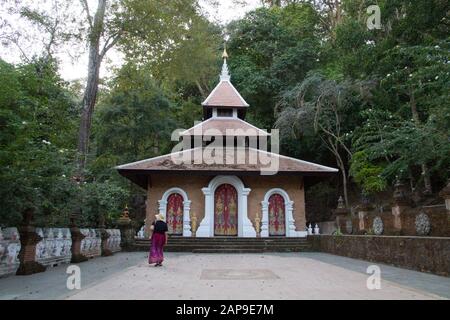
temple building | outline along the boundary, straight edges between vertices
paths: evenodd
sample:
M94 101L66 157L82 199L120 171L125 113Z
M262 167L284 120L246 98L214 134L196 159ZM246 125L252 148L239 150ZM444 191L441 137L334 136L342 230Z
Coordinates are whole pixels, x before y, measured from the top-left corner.
M275 150L278 142L275 130L270 132L260 129L245 121L246 111L250 106L231 83L227 63L227 54L224 49L224 60L219 82L202 104L204 121L200 122L189 129L179 132L180 142L175 148L172 153L118 166L117 169L120 174L147 190L146 211L146 221L153 221L156 213L164 215L169 227L169 234L187 237L306 237L304 177L309 176L319 176L337 173L337 169L281 155ZM267 150L270 144L271 152Z

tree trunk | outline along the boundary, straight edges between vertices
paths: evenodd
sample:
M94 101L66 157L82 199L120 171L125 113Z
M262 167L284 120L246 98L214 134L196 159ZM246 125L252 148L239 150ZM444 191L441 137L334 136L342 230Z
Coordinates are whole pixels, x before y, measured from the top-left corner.
M424 194L428 195L432 193L431 179L430 178L429 171L428 167L426 163L425 163L421 165L423 180L424 178ZM410 89L410 105L413 119L417 127L421 125L419 115L417 109L417 105L415 99L414 93L412 89Z
M196 81L195 82L197 87L203 99L206 99L207 97L207 95L205 91L198 80Z
M340 24L342 17L342 10L340 2L340 0L335 0L335 9L336 11L334 24L334 28L336 28L336 26Z
M104 26L104 21L106 4L106 0L98 0L98 5L94 20L90 30L89 39L89 51L88 74L87 81L83 97L81 118L79 130L77 151L78 151L77 171L78 179L83 180L84 178L84 171L86 164L89 147L89 142L92 120L92 116L97 97L99 80L99 71L103 56L100 53L100 41Z
M343 162L339 154L336 154L337 165L341 171L343 185L344 199L347 209L349 206L348 197L347 178L347 174L344 163Z
M324 141L328 149L335 155L336 163L339 168L341 171L343 186L344 199L346 207L349 207L348 197L347 176L346 168L338 149L338 145L339 141L337 140L333 142L332 138L333 137L329 136L325 140L322 136L322 141Z

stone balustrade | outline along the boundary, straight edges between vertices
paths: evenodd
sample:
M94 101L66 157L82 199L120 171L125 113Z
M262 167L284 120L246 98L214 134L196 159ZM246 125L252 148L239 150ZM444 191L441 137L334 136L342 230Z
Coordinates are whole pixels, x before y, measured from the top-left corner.
M121 234L119 229L106 229L106 231L109 235L108 240L107 238L106 249L107 249L114 253L115 252L117 252L121 250Z
M0 228L0 277L8 275L15 274L20 264L18 257L20 252L21 246L19 234L17 228Z
M86 257L91 258L101 256L101 235L99 229L80 228L80 232L85 236L85 238L81 240L81 254Z
M71 260L71 250L72 242L70 230L69 228L36 228L36 232L42 239L36 246L36 256L35 261L44 266L56 266L65 263L69 263Z
M89 258L98 257L103 255L108 256L114 253L122 250L122 234L120 229L105 229L103 222L98 229L90 228L78 228L76 221L76 214L72 215L70 221L70 228L37 228L32 224L34 210L28 207L23 213L23 218L22 222L18 228L0 228L0 277L14 274L21 275L29 275L34 273L43 272L50 266L54 266L66 263L79 263L85 261Z

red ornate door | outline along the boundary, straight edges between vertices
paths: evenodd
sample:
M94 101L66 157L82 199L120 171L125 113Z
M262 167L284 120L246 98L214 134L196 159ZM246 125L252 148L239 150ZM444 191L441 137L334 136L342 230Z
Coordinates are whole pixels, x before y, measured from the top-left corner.
M238 209L237 204L237 191L232 185L228 184L223 184L217 188L215 192L214 230L215 235L224 236L237 236L238 233L237 228Z
M269 236L285 236L286 232L285 231L285 206L284 199L281 195L277 194L273 194L269 199Z
M174 193L169 196L167 201L166 216L169 234L176 235L182 235L183 231L183 198L179 193Z

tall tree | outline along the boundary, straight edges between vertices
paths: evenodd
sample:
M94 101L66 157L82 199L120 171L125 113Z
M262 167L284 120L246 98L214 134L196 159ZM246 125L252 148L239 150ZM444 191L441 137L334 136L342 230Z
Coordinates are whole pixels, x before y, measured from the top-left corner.
M213 84L217 82L217 78L220 68L220 50L223 45L223 39L221 29L201 16L192 17L191 26L183 39L180 40L176 48L165 52L162 59L155 62L151 62L147 65L154 77L163 83L164 87L171 91L177 91L177 87L184 86L194 85L197 89L202 99L205 99L209 93Z
M77 148L79 156L77 162L78 174L79 178L83 179L88 153L93 111L97 100L100 77L99 72L105 57L112 48L116 47L129 56L138 56L153 61L162 60L165 53L177 47L181 40L189 33L192 26L192 19L197 16L198 5L196 0L179 0L161 3L155 0L95 0L96 8L92 5L95 1L79 0L78 5L61 10L68 2L63 0L57 0L50 2L53 10L49 12L37 7L34 3L27 0L23 0L18 3L16 11L23 17L37 26L46 35L43 44L46 55L50 55L57 46L68 45L64 41L71 37L79 42L84 40L88 51L88 57L87 76L83 94L80 125L79 130ZM78 32L74 31L73 25L78 25ZM72 51L82 50L74 45ZM68 31L65 27L69 25L73 28ZM16 40L11 35L9 39ZM64 15L58 13L64 11Z
M120 41L122 49L126 48L127 53L135 54L138 50L142 56L141 47L154 49L152 54L146 53L152 59L158 59L166 50L170 50L172 45L189 30L191 18L196 12L196 1L190 0L182 0L166 2L162 5L157 1L131 0L113 1L107 6L107 0L98 0L98 5L95 13L92 17L87 0L81 0L89 27L87 38L89 49L88 76L84 93L83 103L78 142L78 151L79 155L78 168L79 176L82 180L88 152L89 142L92 120L92 116L97 98L99 82L99 72L101 64L107 52ZM107 17L107 7L110 11Z
M322 142L326 147L335 157L337 165L341 173L344 197L348 206L348 181L347 164L353 155L349 145L350 124L355 121L354 117L357 105L364 105L363 99L368 88L364 85L345 82L340 83L333 80L329 80L318 74L310 74L306 79L293 89L285 93L278 106L279 112L276 126L282 130L282 134L289 134L297 132L301 134L307 133L312 130L318 135Z
M68 215L74 194L73 185L69 180L72 173L73 154L71 149L75 141L78 111L74 97L57 73L57 66L53 61L46 59L37 59L28 64L15 67L0 60L0 80L2 84L0 91L0 164L3 169L0 174L0 195L4 204L0 209L0 225L16 225L20 220L20 213L27 208L35 208L38 223L57 224L63 225L68 222Z
M117 42L120 32L113 38L110 42L106 41L101 50L100 45L101 38L105 31L105 15L107 0L98 0L98 5L94 17L91 16L89 6L87 0L81 0L85 11L89 27L88 38L87 36L89 52L87 80L83 95L81 116L77 147L78 155L78 174L80 179L83 180L84 173L84 169L88 152L89 139L92 120L92 116L97 98L100 66L105 55L110 48Z

